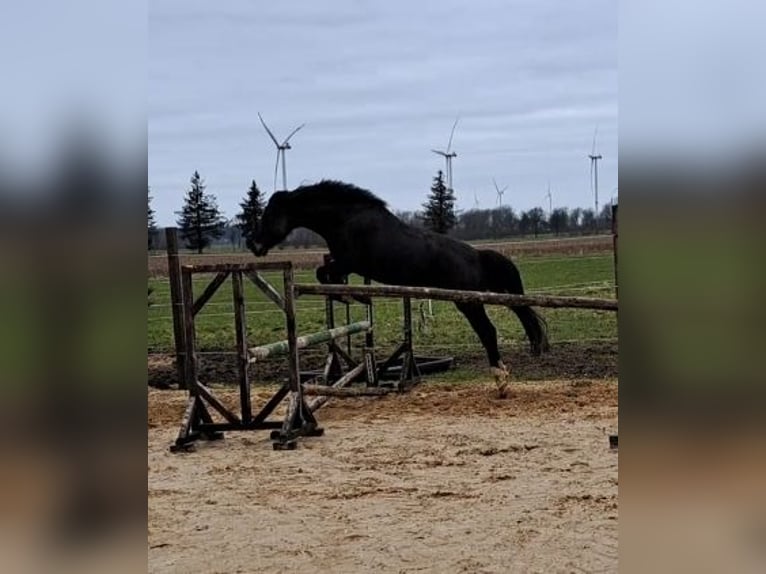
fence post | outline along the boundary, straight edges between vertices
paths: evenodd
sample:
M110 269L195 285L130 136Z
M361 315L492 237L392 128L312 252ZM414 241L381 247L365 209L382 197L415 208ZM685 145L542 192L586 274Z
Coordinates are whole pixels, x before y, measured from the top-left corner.
M246 311L244 296L243 275L241 271L233 271L232 276L232 288L234 309L237 350L237 363L240 391L240 400L242 419L243 424L249 424L252 418L250 392L250 384L248 372L248 357Z
M291 264L288 264L283 273L284 294L286 325L288 348L288 363L289 383L290 391L300 393L301 389L299 360L297 342L296 310L295 297L293 289L294 279L294 272Z
M613 259L614 269L615 291L615 297L618 297L618 204L612 204L612 224L613 246Z
M166 245L173 325L175 349L175 360L179 385L179 389L187 389L186 380L185 331L183 309L183 291L182 287L180 261L178 253L178 239L177 228L173 227L165 228Z

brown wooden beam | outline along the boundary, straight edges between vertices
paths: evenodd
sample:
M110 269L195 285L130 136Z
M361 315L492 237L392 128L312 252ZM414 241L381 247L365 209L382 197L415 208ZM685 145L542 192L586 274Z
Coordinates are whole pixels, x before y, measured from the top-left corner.
M387 394L397 391L390 387L360 387L362 388L353 387L337 388L332 386L303 384L303 391L305 395L314 396L343 397L374 396Z
M297 296L306 295L318 295L331 296L346 295L355 296L426 299L460 302L474 302L510 306L531 306L561 308L580 308L610 311L618 311L618 300L575 297L506 294L476 291L442 289L442 288L377 285L370 286L360 285L347 286L339 285L294 284L294 291Z
M238 271L242 272L257 271L282 271L292 267L292 263L288 261L272 261L268 262L246 263L229 263L184 265L183 268L188 269L194 273L206 273L231 272Z
M227 278L229 275L229 271L220 271L215 277L198 298L194 301L193 308L193 314L195 315L199 313L199 312L215 293Z
M248 271L244 273L265 295L281 309L285 311L285 301L281 294L256 271Z

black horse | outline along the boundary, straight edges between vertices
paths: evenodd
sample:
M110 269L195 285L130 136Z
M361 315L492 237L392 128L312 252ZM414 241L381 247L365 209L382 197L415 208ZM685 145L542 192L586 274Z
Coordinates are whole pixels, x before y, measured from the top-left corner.
M385 202L368 191L349 184L333 181L323 181L317 184L302 186L291 192L276 192L270 197L254 239L254 253L260 257L286 238L293 229L300 227L308 228L325 239L333 260L318 270L317 277L323 282L338 282L341 277L353 273L387 284L523 294L523 284L517 267L506 257L494 251L477 249L458 240L405 224L387 209ZM466 317L485 348L494 376L503 380L508 376L500 357L495 329L481 303L454 303L460 312ZM532 354L537 355L549 348L545 322L531 307L510 307L519 318L530 342Z

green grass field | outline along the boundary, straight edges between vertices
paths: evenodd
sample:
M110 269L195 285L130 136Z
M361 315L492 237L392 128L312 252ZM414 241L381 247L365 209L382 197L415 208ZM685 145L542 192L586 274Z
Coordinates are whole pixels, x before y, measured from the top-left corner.
M611 255L583 256L533 257L517 260L528 293L605 297L614 297L613 259ZM418 352L428 354L430 349L449 349L456 354L482 352L478 340L466 321L450 302L433 302L434 319L423 319L419 309L419 302L413 301L414 342ZM571 309L541 309L548 323L551 342L617 339L616 313ZM235 339L232 306L231 282L227 281L196 318L198 349L203 352L233 352ZM249 346L285 339L284 316L256 287L246 280L246 299ZM150 299L153 303L148 312L148 353L164 353L173 351L173 336L168 279L149 279L149 285L155 289ZM377 299L375 303L375 343L382 348L392 348L401 340L402 303L395 299ZM505 307L489 306L488 313L496 326L502 344L526 344L522 328L515 316ZM303 334L323 329L325 324L324 303L320 297L303 297L298 300L298 330ZM195 296L202 292L210 280L210 276L195 276ZM296 272L298 282L315 283L313 271ZM364 307L355 304L352 308L352 320L364 319ZM280 274L266 274L267 279L280 291L282 287ZM345 310L338 304L336 314L339 324L345 319Z

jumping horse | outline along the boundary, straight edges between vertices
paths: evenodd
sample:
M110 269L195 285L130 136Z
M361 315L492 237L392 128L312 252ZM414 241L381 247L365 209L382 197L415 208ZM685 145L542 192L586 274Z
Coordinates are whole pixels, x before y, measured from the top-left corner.
M252 249L256 256L265 256L271 248L284 240L292 230L301 227L312 230L325 240L331 255L331 261L317 270L317 278L324 283L335 283L348 274L357 274L385 284L520 294L524 292L520 273L513 262L501 254L491 250L479 249L450 237L406 224L388 210L384 201L368 191L347 183L325 180L315 184L302 186L292 191L279 191L271 196L255 234ZM455 302L456 306L469 322L485 349L492 373L498 382L506 383L509 374L499 354L496 330L481 303ZM537 355L549 349L546 324L533 308L526 306L512 306L512 310L520 321L529 340L532 354Z

